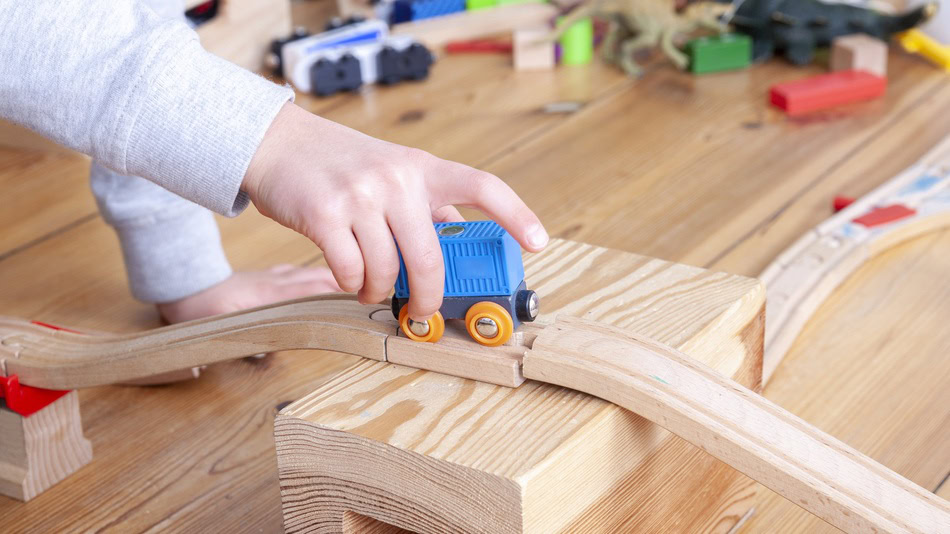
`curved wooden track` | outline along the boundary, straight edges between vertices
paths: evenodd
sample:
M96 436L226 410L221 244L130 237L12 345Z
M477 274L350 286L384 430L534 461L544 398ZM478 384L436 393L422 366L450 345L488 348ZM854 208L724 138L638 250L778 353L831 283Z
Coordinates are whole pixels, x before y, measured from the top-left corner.
M768 381L809 319L832 292L863 264L882 252L903 242L928 232L950 227L950 138L942 142L911 167L839 212L800 238L765 269L759 277L765 283L767 291L765 349L763 365L763 385ZM889 215L897 218L874 225L873 218Z
M589 393L638 414L680 436L772 490L845 532L902 532L927 533L950 532L950 504L870 458L769 401L673 348L613 327L577 318L562 318L539 334L524 358L525 377Z
M299 349L321 349L342 352L382 361L386 359L386 338L396 333L396 325L387 306L363 306L349 295L327 295L287 302L237 313L173 325L136 334L80 334L43 327L18 319L0 317L0 368L5 376L17 374L23 384L50 389L71 389L124 382L164 373L272 351ZM379 310L378 321L370 318Z
M439 343L417 343L398 336L398 325L392 316L389 304L361 305L352 295L334 294L301 299L132 334L80 333L50 328L14 318L0 317L0 372L1 376L17 375L23 385L51 389L71 389L121 383L155 383L151 377L267 352L301 349L328 350L430 370L515 388L525 380L520 370L525 340L530 340L539 327L526 324L505 346L485 347L473 343L458 324L447 325L445 336Z

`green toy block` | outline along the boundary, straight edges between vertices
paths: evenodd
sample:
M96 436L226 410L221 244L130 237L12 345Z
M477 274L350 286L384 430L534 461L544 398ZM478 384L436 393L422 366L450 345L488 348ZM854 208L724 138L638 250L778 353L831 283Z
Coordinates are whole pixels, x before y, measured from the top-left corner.
M499 4L498 0L466 0L466 10L476 10L489 8L494 7Z
M689 41L685 47L690 58L690 70L695 74L707 73L741 69L748 67L751 62L752 48L752 42L750 36L732 33L717 36L700 38Z
M593 55L593 44L594 36L593 23L592 19L588 17L577 21L568 28L561 36L559 41L561 48L561 63L565 65L583 65L591 62Z

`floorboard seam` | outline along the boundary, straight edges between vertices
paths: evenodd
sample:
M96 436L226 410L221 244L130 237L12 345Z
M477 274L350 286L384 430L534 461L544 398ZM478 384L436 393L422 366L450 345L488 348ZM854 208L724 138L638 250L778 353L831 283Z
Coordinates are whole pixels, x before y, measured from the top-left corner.
M90 213L55 229L32 240L20 245L0 254L0 262L25 251L50 239L60 235L76 227L98 218L98 213Z

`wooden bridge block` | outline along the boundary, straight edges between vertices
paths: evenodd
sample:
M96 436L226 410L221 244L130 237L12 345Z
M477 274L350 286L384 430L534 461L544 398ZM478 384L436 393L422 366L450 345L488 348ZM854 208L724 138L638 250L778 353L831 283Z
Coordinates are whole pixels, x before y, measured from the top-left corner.
M0 406L0 494L24 501L28 501L68 476L92 460L92 446L83 434L79 410L78 392L73 390L37 412L26 417Z
M275 429L285 529L289 532L353 532L354 518L372 522L380 531L449 532L534 532L729 531L752 507L757 485L702 451L643 418L586 394L532 381L513 389L366 359L279 413ZM543 323L561 314L588 318L646 335L679 349L752 389L760 388L763 342L764 288L755 280L567 241L554 241L544 253L526 257L527 282L541 297Z

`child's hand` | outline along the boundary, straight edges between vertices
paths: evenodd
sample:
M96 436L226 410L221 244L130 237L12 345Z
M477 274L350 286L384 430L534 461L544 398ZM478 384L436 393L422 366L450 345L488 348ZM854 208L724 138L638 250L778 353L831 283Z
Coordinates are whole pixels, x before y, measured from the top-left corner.
M400 270L394 236L407 266L410 289L409 315L412 319L425 320L440 308L444 283L444 269L440 246L431 222L462 220L454 204L478 209L497 221L527 250L538 252L548 243L548 236L537 217L506 184L493 175L413 149L379 140L312 114L289 102L284 106L266 134L246 173L242 187L263 214L311 239L322 251L339 285L346 291L358 291L361 303L379 302L387 297Z

